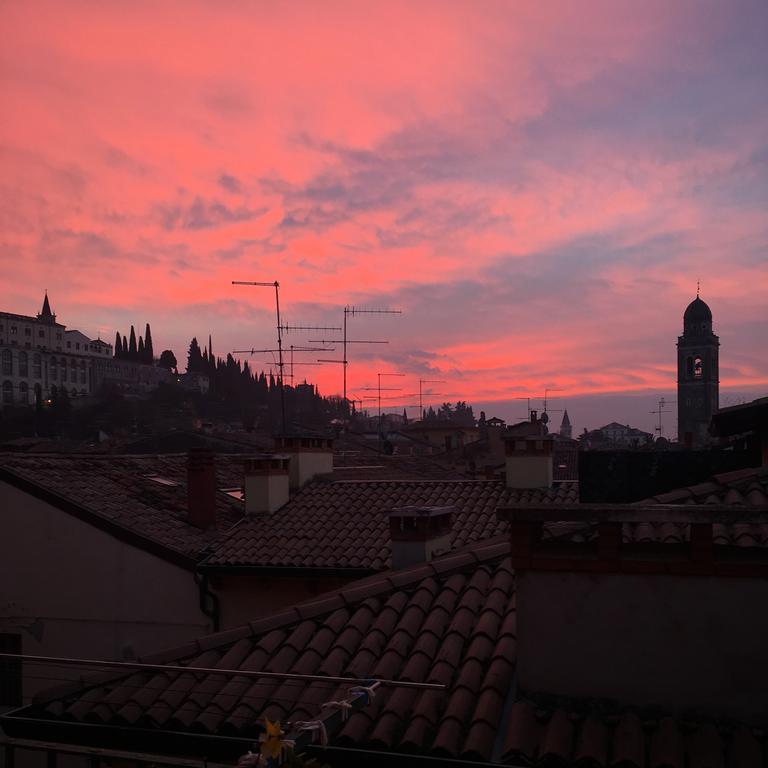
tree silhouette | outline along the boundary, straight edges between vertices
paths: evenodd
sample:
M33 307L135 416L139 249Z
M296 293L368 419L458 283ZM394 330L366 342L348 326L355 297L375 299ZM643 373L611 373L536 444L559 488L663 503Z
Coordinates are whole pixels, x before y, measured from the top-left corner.
M131 360L136 360L138 351L137 348L137 343L135 331L133 325L131 325L130 334L130 338L128 350L128 358Z
M169 349L162 351L158 362L158 366L170 370L177 370L177 360L173 351Z
M145 334L144 350L145 354L145 361L150 364L154 363L154 358L153 345L150 326L148 322L146 325Z
M114 357L118 358L122 357L122 342L121 337L119 332L116 332L115 344L114 349Z

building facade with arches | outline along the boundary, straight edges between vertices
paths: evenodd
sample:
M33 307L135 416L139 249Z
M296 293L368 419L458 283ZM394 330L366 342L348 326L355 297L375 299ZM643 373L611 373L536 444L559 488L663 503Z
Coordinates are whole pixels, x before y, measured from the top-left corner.
M71 397L84 397L94 392L94 359L112 359L112 345L100 340L92 340L80 332L66 330L66 326L56 321L46 293L41 311L34 317L0 311L0 409L16 406L34 405L37 399L48 400L64 388Z

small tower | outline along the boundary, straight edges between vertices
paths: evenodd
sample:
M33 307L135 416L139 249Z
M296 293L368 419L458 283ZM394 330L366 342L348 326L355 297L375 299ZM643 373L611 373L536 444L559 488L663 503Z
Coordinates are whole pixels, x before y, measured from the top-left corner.
M46 290L41 312L37 316L38 321L45 324L53 325L56 321L56 315L52 312Z
M685 309L683 335L679 336L677 344L678 372L678 441L689 448L703 446L710 441L708 430L712 415L719 409L719 363L718 358L719 338L712 332L712 313L707 304L700 299L697 290L697 296Z
M560 437L568 439L572 439L572 426L566 409L564 412L563 418L560 426L559 433Z

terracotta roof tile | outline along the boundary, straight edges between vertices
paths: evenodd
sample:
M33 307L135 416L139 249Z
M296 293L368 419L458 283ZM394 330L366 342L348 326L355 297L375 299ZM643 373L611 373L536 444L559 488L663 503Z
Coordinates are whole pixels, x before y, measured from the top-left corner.
M253 622L239 631L220 633L158 656L175 664L341 676L440 682L447 690L422 690L382 686L367 707L354 712L331 738L334 745L538 766L575 764L582 768L692 768L699 765L726 768L751 764L764 768L765 734L742 729L728 734L709 724L680 723L667 717L642 724L635 713L621 713L608 717L599 712L537 709L525 700L512 701L516 650L514 577L505 545L474 545L471 552L448 556L456 568L406 569L395 580L390 573L372 577L363 584L280 613L280 621ZM70 721L209 734L257 739L265 715L285 721L320 717L323 703L344 697L347 688L331 682L218 676L212 674L139 672L113 675L52 692L19 712L25 718L57 721L62 729Z

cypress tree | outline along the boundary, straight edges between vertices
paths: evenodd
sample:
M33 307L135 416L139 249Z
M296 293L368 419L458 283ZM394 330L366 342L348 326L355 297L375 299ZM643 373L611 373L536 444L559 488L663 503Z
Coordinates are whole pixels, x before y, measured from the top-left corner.
M135 331L133 325L131 325L130 334L130 338L128 350L128 358L132 360L136 360L137 356L137 343Z
M144 342L141 336L139 336L137 356L138 361L145 362L145 349Z
M154 361L154 356L152 339L150 326L147 322L145 332L145 356L146 362L152 364Z
M121 337L119 332L116 332L115 344L114 349L114 357L119 359L122 355L122 342Z
M187 365L187 372L200 372L202 364L202 357L196 337L193 337L189 347Z
M123 336L123 340L121 354L121 358L126 359L128 355L128 343L127 338L124 334Z

